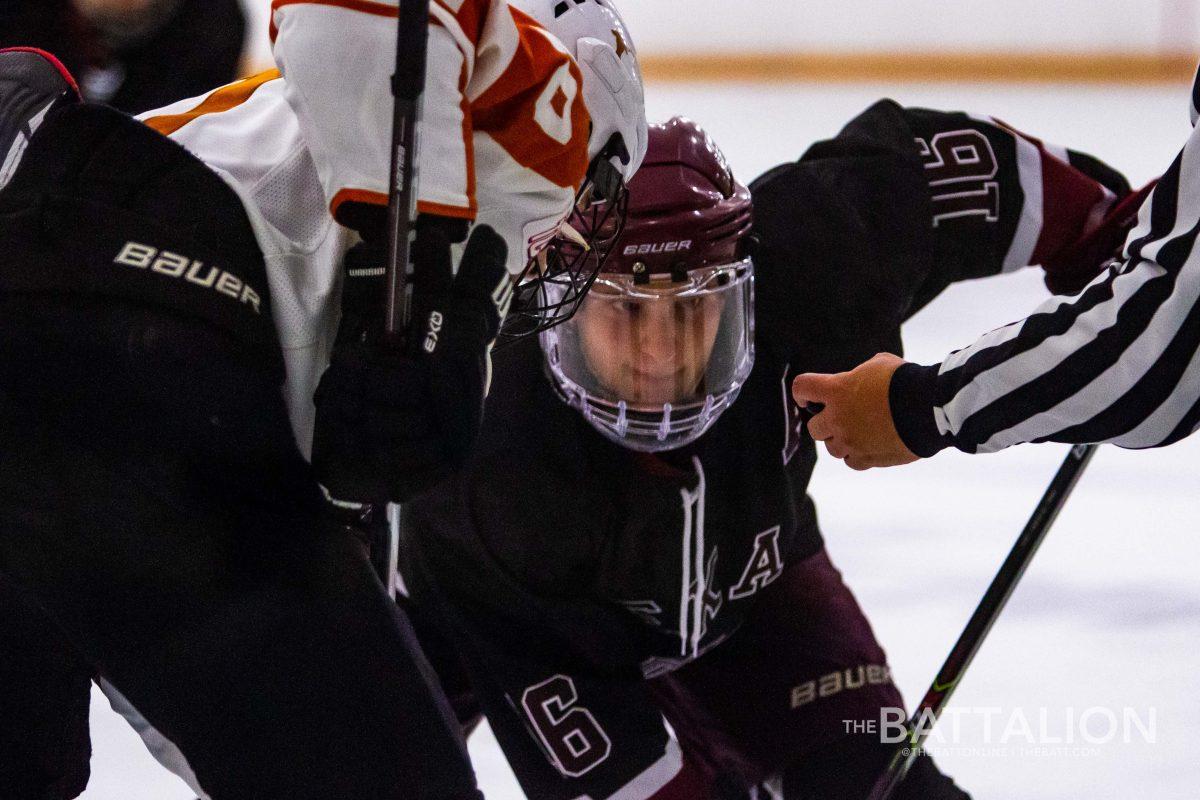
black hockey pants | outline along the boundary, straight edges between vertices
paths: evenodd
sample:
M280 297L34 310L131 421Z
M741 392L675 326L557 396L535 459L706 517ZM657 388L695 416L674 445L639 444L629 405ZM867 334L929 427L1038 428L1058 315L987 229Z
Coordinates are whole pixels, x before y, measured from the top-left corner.
M77 139L58 128L45 192L20 172L0 201L0 441L0 627L0 642L26 642L46 651L26 651L0 668L0 741L24 743L0 756L4 800L72 798L86 776L87 738L79 710L89 673L105 677L180 749L213 800L383 800L478 797L465 749L408 624L374 577L360 540L324 515L315 480L295 444L279 387L280 359L263 357L264 326L235 316L251 304L226 306L207 319L203 304L232 298L130 268L119 280L160 279L160 286L125 297L66 258L85 251L92 227L131 237L172 232L170 223L191 208L195 224L176 229L181 248L220 238L222 267L249 284L262 264L238 265L226 245L253 239L233 192L189 155L129 120L92 111ZM71 219L72 208L46 196L61 189L77 202L103 203L116 211L105 220ZM155 303L155 294L195 289L197 296ZM32 276L25 285L13 271L22 257ZM108 252L87 266L100 271L113 262ZM72 271L84 279L77 292L65 275ZM30 697L60 692L42 704Z

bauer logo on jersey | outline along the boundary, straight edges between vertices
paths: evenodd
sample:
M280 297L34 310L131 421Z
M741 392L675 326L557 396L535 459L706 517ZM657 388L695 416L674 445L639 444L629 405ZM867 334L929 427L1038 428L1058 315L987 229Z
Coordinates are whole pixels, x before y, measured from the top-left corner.
M261 313L261 296L240 278L215 266L206 266L203 262L169 251L131 241L126 243L112 263L140 269L144 269L171 278L180 279L204 289L211 290L250 306L257 313Z
M791 691L790 705L793 710L799 709L817 700L826 698L848 691L853 691L869 686L887 685L892 683L890 668L881 664L868 664L829 673L820 677L795 686Z

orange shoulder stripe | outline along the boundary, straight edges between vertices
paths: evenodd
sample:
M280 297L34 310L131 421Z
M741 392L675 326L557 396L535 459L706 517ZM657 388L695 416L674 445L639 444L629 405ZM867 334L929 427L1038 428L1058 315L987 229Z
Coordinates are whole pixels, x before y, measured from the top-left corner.
M388 206L389 198L387 194L361 189L342 189L336 193L330 204L330 210L335 219L341 206L347 202L353 202L378 206Z
M276 69L271 69L222 87L212 92L194 108L184 113L158 116L145 119L143 123L164 135L169 136L195 119L205 115L223 112L239 106L251 97L257 89L265 83L280 77L280 72Z
M465 208L423 201L419 201L417 205L418 214L427 214L467 220L472 221L476 218L476 211L472 208Z
M459 10L455 11L446 0L434 0L438 5L455 18L466 37L477 47L483 35L483 28L487 18L490 0L464 0L460 4Z

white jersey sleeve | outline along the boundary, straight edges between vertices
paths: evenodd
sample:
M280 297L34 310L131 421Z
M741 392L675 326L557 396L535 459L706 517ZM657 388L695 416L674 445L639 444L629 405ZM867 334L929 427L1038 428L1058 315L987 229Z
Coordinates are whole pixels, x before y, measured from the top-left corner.
M340 197L385 204L392 107L389 79L394 66L396 4L340 0L328 3L275 1L276 54L289 76L273 69L140 116L146 124L187 148L228 181L243 200L266 260L274 317L287 368L287 398L298 443L308 453L314 415L312 395L329 358L339 318L342 258L357 238L330 215ZM580 70L563 46L533 20L502 0L433 0L430 65L420 143L421 211L474 219L492 226L508 242L510 271L520 271L532 251L565 219L588 164L589 117L583 103Z
M397 0L374 2L276 2L272 5L272 40L274 57L287 87L286 98L296 114L314 160L329 207L336 217L339 206L348 200L386 206L393 104L389 79L395 69ZM463 88L473 62L473 44L459 30L431 24L424 109L425 123L421 132L422 200L438 206L439 212L472 219L475 213L473 188L471 184L472 156L465 144ZM443 8L435 1L434 12Z
M429 53L419 141L419 209L423 212L475 220L480 210L479 182L489 183L487 194L533 199L535 208L522 208L523 221L501 220L524 230L528 223L566 214L569 198L586 173L589 120L583 104L580 71L566 51L532 20L503 0L433 0L430 7ZM393 102L389 83L396 61L397 0L276 0L272 7L273 54L286 83L286 98L296 115L315 164L326 200L335 217L342 202L353 201L386 206ZM501 148L502 159L477 159L476 137L481 132ZM526 245L513 233L509 244Z

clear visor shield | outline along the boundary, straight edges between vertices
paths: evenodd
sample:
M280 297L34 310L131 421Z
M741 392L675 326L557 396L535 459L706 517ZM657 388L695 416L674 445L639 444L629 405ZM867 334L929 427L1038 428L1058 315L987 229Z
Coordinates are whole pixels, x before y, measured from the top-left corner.
M541 335L550 374L568 401L606 436L631 449L655 451L677 448L699 437L736 397L753 364L753 267L749 258L739 263L692 271L684 281L664 280L639 283L627 275L601 275L571 320Z

